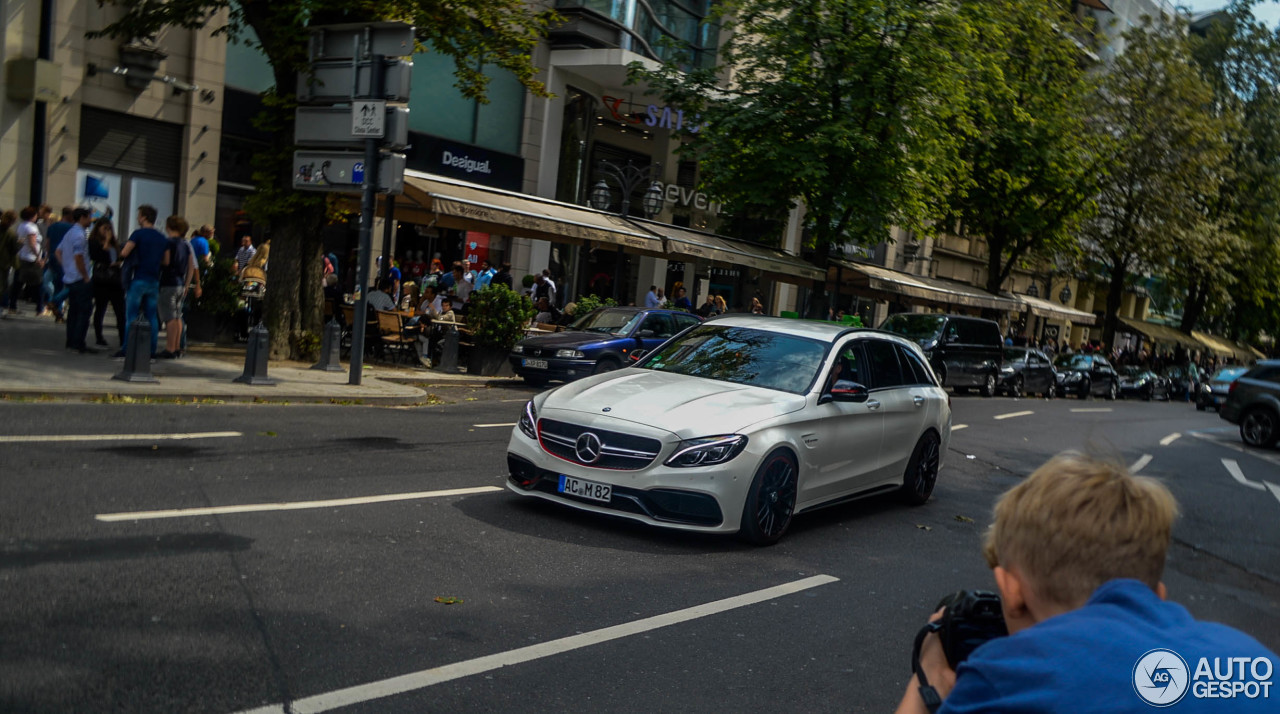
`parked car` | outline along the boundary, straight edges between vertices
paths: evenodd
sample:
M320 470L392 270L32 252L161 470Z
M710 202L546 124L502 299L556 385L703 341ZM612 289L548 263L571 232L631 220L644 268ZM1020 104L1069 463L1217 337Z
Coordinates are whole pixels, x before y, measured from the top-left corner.
M573 323L564 331L528 338L517 343L509 356L513 370L528 383L540 386L551 380L570 380L618 369L629 363L629 352L638 349L653 349L677 333L702 321L696 315L678 311L629 307L613 307L596 309Z
M1073 394L1085 400L1091 396L1104 396L1111 401L1119 395L1119 377L1108 361L1100 355L1077 353L1059 355L1055 360L1055 367L1058 373L1058 390L1062 395Z
M1057 375L1050 359L1040 350L1023 347L1005 347L1003 351L1003 363L999 386L1000 390L1014 397L1021 397L1024 393L1039 394L1051 400L1057 393Z
M1182 401L1188 401L1195 393L1201 380L1198 373L1198 368L1186 366L1172 366L1165 368L1162 375L1168 381L1170 398Z
M994 321L966 316L917 313L900 313L888 317L881 325L880 329L903 335L920 346L943 385L954 387L958 393L972 387L978 387L984 396L990 397L996 393L1003 363L1003 341L999 325Z
M620 371L592 376L537 395L528 402L508 444L509 489L519 495L544 499L582 510L625 517L657 526L694 531L737 533L762 546L785 535L794 515L833 503L893 491L908 503L921 504L929 499L947 451L952 418L949 399L917 345L894 334L836 324L750 315L727 315L692 328Z
M1202 411L1210 407L1217 411L1226 400L1231 384L1238 378L1247 372L1249 368L1242 366L1221 367L1208 381L1201 384L1196 396L1196 409Z
M1156 398L1169 400L1169 381L1152 371L1138 366L1127 366L1120 369L1120 395L1125 398L1141 398L1148 401Z
M1241 438L1247 445L1266 448L1274 447L1280 438L1280 360L1261 360L1243 375L1231 382L1228 396L1218 412L1221 417L1239 426Z

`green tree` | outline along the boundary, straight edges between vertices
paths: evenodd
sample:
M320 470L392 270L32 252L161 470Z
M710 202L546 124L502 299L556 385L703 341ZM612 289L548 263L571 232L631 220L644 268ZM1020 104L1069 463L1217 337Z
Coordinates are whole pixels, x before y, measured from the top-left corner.
M227 0L98 0L99 4L120 7L119 19L89 35L127 39L154 37L169 27L202 30L259 48L270 62L275 84L264 96L265 111L256 120L258 127L275 135L274 148L255 157L255 179L258 191L246 207L254 219L272 225L272 247L265 319L272 336L272 357L291 356L298 335L320 330L322 313L321 227L327 214L324 196L291 190L291 164L297 72L307 65L308 26L348 22L398 20L414 24L420 46L453 58L455 85L466 97L484 101L488 80L480 67L489 64L511 72L530 90L545 96L545 88L536 78L530 54L555 14L534 11L520 0Z
M1239 117L1239 130L1230 133L1229 177L1216 200L1209 205L1209 217L1238 237L1238 259L1225 266L1215 263L1217 270L1190 275L1184 283L1189 297L1184 309L1183 329L1191 329L1206 311L1227 324L1231 338L1252 338L1265 329L1273 332L1280 321L1280 31L1258 22L1252 14L1253 0L1236 0L1227 9L1225 18L1203 29L1191 38L1194 58L1214 90L1216 110Z
M1109 137L1091 121L1096 111L1097 73L1090 71L1090 55L1084 48L1092 44L1092 30L1071 15L1071 3L1062 0L991 0L963 5L980 59L969 67L970 100L965 110L974 134L960 147L960 156L967 170L952 187L945 225L955 226L958 234L984 238L988 247L987 291L998 295L1013 269L1028 259L1074 253L1076 228L1092 208L1097 185L1104 173Z
M1213 93L1191 61L1187 41L1180 24L1147 22L1126 34L1126 49L1106 71L1100 93L1101 107L1096 121L1116 138L1110 173L1100 184L1096 213L1084 226L1081 245L1109 280L1103 340L1112 345L1118 322L1118 314L1127 278L1138 269L1161 269L1171 257L1175 232L1206 220L1205 207L1217 194L1224 177L1230 121L1212 111Z
M888 238L891 226L929 231L939 202L959 166L958 150L969 130L962 107L970 31L955 4L933 0L728 0L718 5L716 18L732 34L722 47L717 68L689 70L676 61L651 71L633 64L632 78L645 82L667 102L697 117L697 130L685 129L682 154L699 160L701 187L736 214L780 216L803 201L809 245L824 247L852 240L871 244Z

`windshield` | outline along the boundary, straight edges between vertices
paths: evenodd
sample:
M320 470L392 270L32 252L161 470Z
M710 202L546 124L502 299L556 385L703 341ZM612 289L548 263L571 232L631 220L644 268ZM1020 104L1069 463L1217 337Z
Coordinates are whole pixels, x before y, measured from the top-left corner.
M823 360L827 344L816 340L748 328L710 325L703 325L666 344L643 361L642 368L694 376L799 394L805 392L813 382Z
M890 317L881 325L880 329L896 333L918 342L927 342L937 339L940 333L946 316L929 314L897 314Z
M642 318L643 313L626 310L601 309L591 312L573 323L571 329L605 334L622 335L629 334L633 327Z
M1088 355L1072 354L1074 355L1059 355L1055 360L1055 366L1066 369L1080 369L1084 370L1091 369L1092 363L1092 357Z
M1027 352L1026 354L1025 350L1014 348L1006 348L1003 352L1005 362L1020 362L1025 361Z

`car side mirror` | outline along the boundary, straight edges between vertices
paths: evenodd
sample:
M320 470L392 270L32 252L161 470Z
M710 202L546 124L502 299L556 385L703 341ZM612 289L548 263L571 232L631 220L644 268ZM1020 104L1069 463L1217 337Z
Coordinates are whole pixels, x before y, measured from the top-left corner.
M860 403L867 401L869 395L869 391L867 387L859 383L847 380L837 380L830 390L830 395L833 401L842 402Z
M629 360L634 363L639 361L648 355L648 351L643 349L636 349L631 352L629 356Z
M640 330L637 334L637 338L643 339L652 338L656 337L656 332L653 330L649 330Z

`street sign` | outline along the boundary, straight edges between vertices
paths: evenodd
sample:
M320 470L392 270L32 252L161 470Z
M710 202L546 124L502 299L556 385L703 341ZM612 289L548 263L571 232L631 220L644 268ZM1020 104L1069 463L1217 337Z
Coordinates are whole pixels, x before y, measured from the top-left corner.
M307 147L356 150L362 148L365 137L352 136L352 108L345 106L329 106L317 107L305 106L296 108L295 144ZM408 146L408 129L409 107L386 106L384 134L381 142L382 148L398 151ZM356 100L358 105L363 100Z
M303 104L327 104L351 102L355 98L381 99L392 102L407 102L411 87L412 63L404 60L386 60L385 65L384 91L375 97L371 91L371 64L367 62L360 63L355 69L356 77L354 84L352 79L353 67L349 61L329 61L313 63L309 70L298 73L298 101Z
M293 188L303 190L356 193L362 190L366 181L365 158L363 152L319 151L296 151L294 155ZM378 164L378 192L383 193L393 193L398 194L403 192L403 177L406 161L404 153L380 152Z
M351 106L351 133L352 137L369 138L383 138L385 133L386 113L386 102L382 100L357 100Z
M371 55L382 55L392 57L412 55L414 51L414 27L400 22L372 22L327 25L311 28L310 60L353 58L367 59Z

